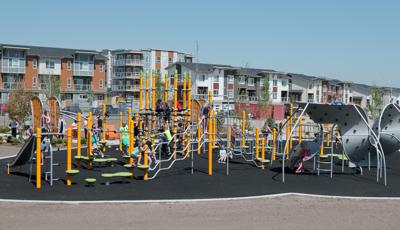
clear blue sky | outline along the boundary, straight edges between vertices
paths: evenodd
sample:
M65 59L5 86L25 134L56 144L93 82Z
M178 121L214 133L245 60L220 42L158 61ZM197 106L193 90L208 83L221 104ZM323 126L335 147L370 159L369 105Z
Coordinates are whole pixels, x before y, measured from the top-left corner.
M319 0L267 1L219 1L215 0L179 1L132 1L111 0L107 1L74 0L60 1L49 0L35 1L13 1L2 1L0 19L1 23L0 43L6 43L95 49L116 48L163 48L195 53L195 40L199 41L199 60L202 62L275 69L286 72L294 72L371 84L400 86L400 1L372 1L366 0L354 1L346 0L324 1Z

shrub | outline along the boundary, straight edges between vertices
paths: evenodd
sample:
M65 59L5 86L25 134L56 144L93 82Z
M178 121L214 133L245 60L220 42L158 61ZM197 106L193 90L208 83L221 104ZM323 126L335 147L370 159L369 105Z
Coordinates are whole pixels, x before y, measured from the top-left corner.
M7 126L0 125L0 133L6 133L10 132L10 128Z

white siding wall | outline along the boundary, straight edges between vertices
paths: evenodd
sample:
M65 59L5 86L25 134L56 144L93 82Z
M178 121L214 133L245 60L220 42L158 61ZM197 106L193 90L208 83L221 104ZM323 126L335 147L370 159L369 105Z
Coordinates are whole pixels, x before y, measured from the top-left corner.
M39 67L38 72L39 74L48 75L61 75L61 61L60 59L50 58L40 58L39 61ZM46 68L46 61L54 61L54 69L50 69Z

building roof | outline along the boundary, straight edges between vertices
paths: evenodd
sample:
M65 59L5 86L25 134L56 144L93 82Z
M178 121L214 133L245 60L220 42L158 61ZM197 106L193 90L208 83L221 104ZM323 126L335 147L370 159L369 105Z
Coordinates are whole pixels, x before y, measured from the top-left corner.
M81 53L85 53L94 54L95 56L95 60L104 60L108 59L104 56L100 54L100 52L93 50L80 49L60 48L49 47L33 46L18 45L4 44L0 44L0 49L9 47L16 48L26 49L27 51L27 55L30 56L52 57L57 58L73 58L75 54Z
M228 65L211 64L201 63L195 63L179 62L177 62L175 63L171 64L165 68L168 69L175 65L180 65L185 67L191 70L201 72L211 72L215 69L236 69L235 67Z

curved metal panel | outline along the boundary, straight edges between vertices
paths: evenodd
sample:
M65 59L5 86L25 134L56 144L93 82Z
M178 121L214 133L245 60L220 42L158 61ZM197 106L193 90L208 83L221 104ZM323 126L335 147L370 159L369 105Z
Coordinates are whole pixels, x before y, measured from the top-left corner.
M317 104L309 104L305 112L315 123L324 124L337 124L341 132L343 147L347 155L352 162L357 164L367 158L371 147L369 142L370 132L370 128L366 122L367 120L367 116L364 111L358 105L339 105Z
M400 107L397 105L392 103L387 105L382 111L379 119L374 123L373 130L377 134L379 138L383 149L386 155L395 152L400 149Z

